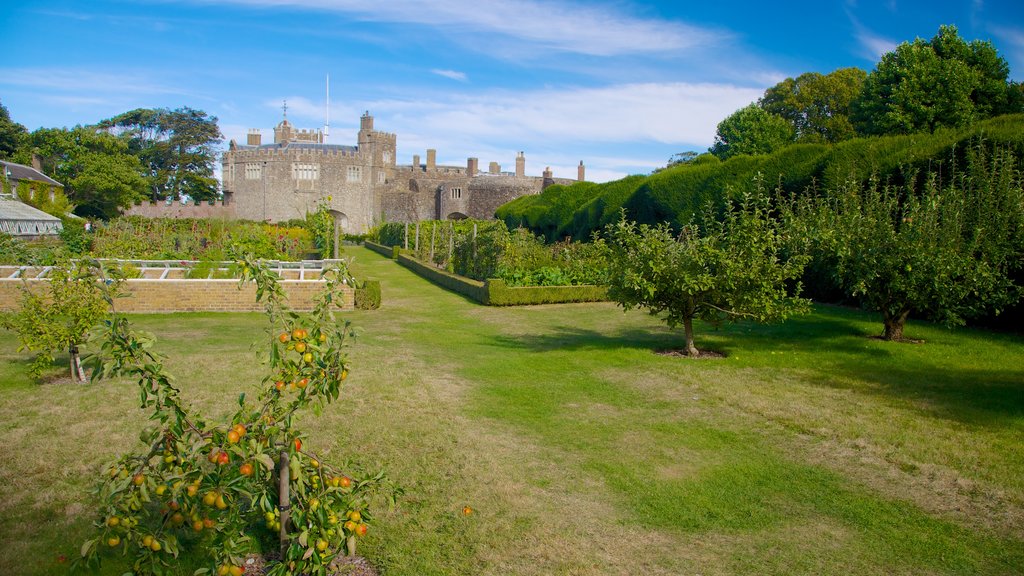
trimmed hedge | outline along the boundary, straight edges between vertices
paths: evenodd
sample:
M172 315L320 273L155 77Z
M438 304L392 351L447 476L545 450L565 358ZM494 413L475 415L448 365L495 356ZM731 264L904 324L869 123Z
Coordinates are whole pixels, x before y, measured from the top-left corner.
M586 241L594 232L619 219L620 209L625 209L630 219L649 224L668 222L679 229L710 202L720 208L728 197L734 199L751 188L754 179L760 175L766 187L798 195L810 188L832 191L848 180L866 182L873 177L897 187L905 185L909 176L931 171L944 176L954 166L963 166L967 149L977 146L1011 150L1019 159L1024 158L1024 114L998 117L960 129L943 129L930 133L852 139L834 145L794 144L770 155L736 156L722 162L708 161L679 164L648 176L632 176L603 184L579 183L568 186L551 186L538 195L524 196L499 207L495 214L511 228L524 226L552 241L567 237Z
M400 250L398 246L387 246L375 243L367 240L363 243L365 247L379 254L388 258L396 259Z
M487 304L493 306L506 306L563 303L608 301L607 287L587 285L565 286L550 286L508 287L502 279L489 279L486 284L489 298Z
M422 277L445 288L464 295L478 302L486 304L488 300L487 288L485 283L463 277L441 270L417 260L405 254L400 254L397 259L398 263L408 268Z
M502 279L490 279L484 282L480 282L441 270L402 253L397 259L399 263L424 278L445 288L464 295L481 304L495 306L504 306L603 301L607 301L607 288L602 286L559 286L509 287Z
M374 310L380 307L382 299L380 281L374 280L369 280L364 282L363 286L354 290L354 307L361 310Z

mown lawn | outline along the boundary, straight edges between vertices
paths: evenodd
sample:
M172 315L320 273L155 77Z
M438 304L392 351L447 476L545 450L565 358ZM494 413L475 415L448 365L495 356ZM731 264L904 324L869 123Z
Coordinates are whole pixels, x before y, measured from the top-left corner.
M502 309L482 307L435 287L388 260L359 248L351 249L359 276L382 279L385 305L379 310L347 314L361 330L342 402L301 422L312 434L308 445L340 461L352 456L371 468L381 467L405 491L396 508L381 514L359 549L385 574L703 574L1018 574L1024 572L1024 338L911 323L907 333L924 344L889 344L866 337L882 330L875 317L831 306L778 326L701 327L697 344L727 353L726 359L696 361L653 354L678 345L679 336L642 312L625 313L608 303ZM137 433L145 423L132 383L119 381L80 386L26 381L27 356L15 353L14 335L0 331L0 486L0 574L48 574L63 571L59 556L72 557L89 532L91 476L108 458L138 446ZM219 416L262 375L252 344L262 338L263 318L255 314L183 314L136 317L139 326L156 334L183 391L204 414Z

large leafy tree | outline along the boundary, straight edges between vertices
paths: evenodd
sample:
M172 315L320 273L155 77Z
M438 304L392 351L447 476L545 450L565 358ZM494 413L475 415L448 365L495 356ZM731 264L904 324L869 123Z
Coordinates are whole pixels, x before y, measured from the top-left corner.
M0 102L0 159L7 159L13 157L18 149L22 146L27 136L27 131L24 126L12 120L8 109Z
M766 111L754 103L738 110L718 124L714 144L708 151L723 160L733 156L744 155L769 154L793 142L794 136L794 129L784 118Z
M836 70L826 75L814 72L806 73L794 78L788 78L767 90L758 104L766 111L786 119L793 127L798 142L823 143L834 143L855 137L856 133L850 117L850 105L860 93L867 74L858 68L851 67Z
M936 36L929 40L919 39L899 45L895 50L884 55L875 69L866 78L861 95L853 104L853 119L858 131L865 134L885 134L933 131L941 127L963 126L1001 113L1014 112L1009 94L1012 87L1007 81L1010 68L991 42L976 40L968 42L961 38L955 26L942 26Z
M1000 310L1020 299L1020 287L1014 284L1013 275L1022 265L1021 255L1024 244L1024 184L1012 152L1004 150L991 153L978 146L967 152L966 167L941 184L936 174L921 175L909 174L908 183L923 182L918 191L910 184L900 187L871 182L866 187L852 181L842 188L821 196L805 195L785 208L789 239L802 244L796 251L811 253L834 271L836 282L847 295L882 315L885 340L903 340L906 321L911 314L952 325L963 324L966 318Z
M146 182L142 175L142 167L137 158L129 153L127 143L116 136L87 127L78 126L71 129L38 129L29 136L29 145L23 154L35 153L41 157L44 172L65 185L65 191L72 202L76 205L75 211L78 215L108 219L117 216L120 209L129 207L146 196Z
M677 234L665 223L655 226L634 223L624 218L607 228L603 234L609 245L609 296L625 309L645 308L653 315L664 314L664 319L671 328L684 326L686 355L693 357L699 354L694 342L693 320L697 318L713 322L746 319L762 322L780 320L806 309L807 301L789 295L787 285L800 276L806 259L800 256L783 261L780 256L782 241L776 219L771 216L768 199L759 186L757 193L744 196L738 204L728 204L723 218L716 218L710 208L701 217Z
M136 155L145 167L151 196L153 200L190 198L194 200L210 200L218 197L217 183L214 173L218 144L223 139L215 118L203 111L184 107L177 109L136 109L103 121L98 126L127 140L131 154Z

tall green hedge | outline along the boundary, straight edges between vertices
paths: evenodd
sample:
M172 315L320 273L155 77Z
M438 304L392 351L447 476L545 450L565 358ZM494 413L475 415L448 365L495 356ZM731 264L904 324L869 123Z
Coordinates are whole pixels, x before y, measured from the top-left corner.
M865 182L873 177L898 186L906 183L907 175L947 170L955 163L962 163L967 147L980 145L1012 150L1020 158L1024 158L1024 115L1009 115L992 119L968 128L940 130L935 133L853 139L835 145L797 144L770 155L733 157L723 162L697 162L680 164L648 176L631 176L605 184L580 183L569 186L552 186L539 195L522 197L500 207L495 214L510 227L524 226L552 241L567 237L586 241L595 232L618 218L621 207L631 219L651 224L667 221L678 227L709 202L722 204L727 195L746 191L759 173L769 187L780 188L787 193L800 194L811 188L830 190L851 179Z

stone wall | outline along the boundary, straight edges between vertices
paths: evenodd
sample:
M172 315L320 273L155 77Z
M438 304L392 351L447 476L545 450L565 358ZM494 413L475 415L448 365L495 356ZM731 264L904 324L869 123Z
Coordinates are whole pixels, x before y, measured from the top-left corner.
M150 218L173 218L177 219L190 218L206 218L235 219L235 204L219 201L214 204L203 202L198 204L194 202L187 203L175 202L168 204L166 202L144 203L136 205L123 212L128 216L140 216Z
M250 283L239 288L238 280L163 280L134 279L125 281L125 288L132 296L116 300L117 311L132 313L208 312L262 312L265 306L256 302L254 285ZM313 297L323 289L323 282L284 280L279 283L286 293L288 306L297 311L310 311L314 305ZM31 291L43 286L46 280L26 280L5 278L0 280L0 311L16 310L21 300L21 289L27 285ZM354 308L354 290L342 286L343 309L350 310Z

